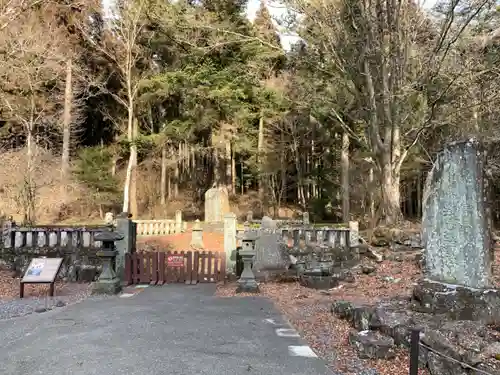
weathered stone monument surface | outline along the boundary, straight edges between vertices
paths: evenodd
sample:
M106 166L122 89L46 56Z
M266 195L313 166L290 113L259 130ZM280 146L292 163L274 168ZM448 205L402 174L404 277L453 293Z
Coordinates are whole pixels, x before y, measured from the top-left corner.
M426 275L432 280L478 288L491 287L492 268L490 222L487 216L487 197L484 170L485 156L476 140L447 145L438 155L433 168L428 175L423 202L422 237L425 249L426 265Z
M205 222L210 223L223 223L224 215L230 212L229 195L227 189L223 187L215 187L206 191L205 196Z
M272 219L270 217L264 216L261 223L261 227L259 231L259 237L256 242L255 256L253 268L257 277L266 279L274 275L286 272L290 263L290 259L285 245L281 240L280 232L277 229L277 223Z
M479 143L473 139L465 142L455 143L446 146L438 155L433 168L429 173L424 194L422 228L422 238L425 251L425 279L421 280L412 293L420 311L445 314L453 319L481 321L487 323L500 322L500 292L495 289L489 289L492 285L492 250L488 204L487 182L485 178L485 156Z

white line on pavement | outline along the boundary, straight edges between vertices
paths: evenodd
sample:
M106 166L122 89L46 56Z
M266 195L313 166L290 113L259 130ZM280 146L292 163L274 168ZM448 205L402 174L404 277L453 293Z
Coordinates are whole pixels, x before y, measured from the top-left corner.
M318 357L310 347L306 345L302 345L304 346L288 346L289 355L294 356L299 356L303 357L316 358Z

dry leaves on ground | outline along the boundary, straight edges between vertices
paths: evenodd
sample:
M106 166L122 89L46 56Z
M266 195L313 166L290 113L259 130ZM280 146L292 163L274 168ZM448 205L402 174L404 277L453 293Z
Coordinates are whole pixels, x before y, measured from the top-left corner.
M0 300L9 300L19 298L20 288L20 278L16 277L13 277L13 272L8 270L0 270ZM48 295L49 291L49 284L25 284L24 293L25 298L34 297L44 297ZM81 284L68 284L61 281L56 281L55 286L55 296L64 296L73 293L75 289L80 289L88 287Z
M351 284L344 284L327 292L318 291L300 286L298 283L275 283L261 284L260 288L263 295L271 299L319 355L324 358L332 369L348 374L355 374L360 372L362 368L376 368L381 375L407 375L409 370L408 350L398 350L396 357L391 360L360 360L348 342L348 335L351 328L348 323L335 317L330 311L331 304L336 300L359 300L371 302L385 298L406 295L410 292L413 284L420 275L418 268L410 262L396 262L386 261L379 265L376 274L370 275L358 275L355 282ZM230 297L235 296L235 286L229 284L219 286L217 294L223 297Z

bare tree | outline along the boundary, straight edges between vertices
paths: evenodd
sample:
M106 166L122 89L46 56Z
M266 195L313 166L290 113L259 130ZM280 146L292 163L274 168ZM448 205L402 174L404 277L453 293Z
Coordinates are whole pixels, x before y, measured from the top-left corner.
M137 215L136 179L137 159L137 147L136 140L139 134L138 122L136 116L136 101L140 83L144 76L144 72L138 67L138 63L145 57L145 52L140 43L144 33L145 19L147 0L133 0L131 1L121 2L119 7L117 6L104 21L105 26L102 35L97 38L82 25L80 29L92 46L110 62L112 70L117 76L122 87L118 93L110 91L115 100L126 109L127 113L126 133L130 151L123 191L123 212L131 212L133 216Z
M30 222L34 221L37 184L35 176L37 157L37 145L43 141L47 143L58 132L57 128L62 110L63 91L61 84L64 73L64 54L61 49L60 30L56 24L41 21L40 15L35 11L30 11L18 16L17 22L13 23L0 34L0 82L0 103L4 120L22 129L22 135L25 140L26 158L26 169L24 175L25 180L21 188L25 203L24 219Z

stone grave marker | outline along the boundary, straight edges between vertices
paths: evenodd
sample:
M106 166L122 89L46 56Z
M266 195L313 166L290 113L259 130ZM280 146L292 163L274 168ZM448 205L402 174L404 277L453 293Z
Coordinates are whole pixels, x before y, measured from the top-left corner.
M263 216L261 226L259 232L259 237L256 242L256 253L254 261L254 269L258 277L264 275L266 278L271 273L280 273L286 271L291 262L287 252L286 247L281 241L280 233L277 229L277 222L267 216Z
M215 187L206 191L205 196L205 222L210 223L223 223L224 215L230 212L229 195L227 189L223 187Z

